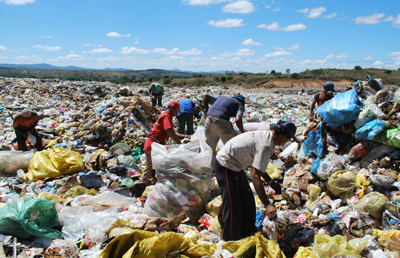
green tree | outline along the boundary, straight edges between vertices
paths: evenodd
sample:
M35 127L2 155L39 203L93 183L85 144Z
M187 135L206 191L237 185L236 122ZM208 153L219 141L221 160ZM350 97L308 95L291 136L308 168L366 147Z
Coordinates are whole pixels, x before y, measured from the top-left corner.
M153 77L149 77L147 78L148 82L152 82L153 81Z
M213 76L213 79L216 81L220 81L220 77L218 76Z
M286 74L290 74L290 69L286 69Z
M299 79L299 74L297 73L293 73L292 75L291 73L291 78L295 79Z
M392 71L387 69L383 72L388 75L392 73Z
M169 76L165 77L164 75L163 84L167 85L171 83L172 82L172 78L167 77Z
M362 67L358 65L354 67L354 70L362 70Z
M220 79L221 82L225 82L226 81L226 77L225 76L221 76Z
M275 70L271 70L270 74L276 74L276 71Z

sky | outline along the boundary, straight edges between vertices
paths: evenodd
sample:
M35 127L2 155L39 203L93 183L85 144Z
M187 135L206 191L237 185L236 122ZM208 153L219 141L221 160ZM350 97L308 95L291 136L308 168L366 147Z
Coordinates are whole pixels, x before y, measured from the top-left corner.
M284 73L290 68L290 73L322 68L352 69L358 65L364 68L400 69L400 0L394 0L239 0L0 0L0 63L13 64L31 64L44 63L60 66L75 66L98 69L111 68L121 68L137 70L150 69L179 69L185 71L222 71L269 72L273 70Z

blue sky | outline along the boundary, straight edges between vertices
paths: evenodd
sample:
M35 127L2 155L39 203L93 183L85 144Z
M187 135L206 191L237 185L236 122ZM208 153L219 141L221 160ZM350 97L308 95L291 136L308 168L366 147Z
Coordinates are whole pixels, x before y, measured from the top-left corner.
M209 71L226 70L256 72L262 72L274 70L284 72L289 69L293 72L300 72L307 69L326 68L351 69L355 66L394 69L400 68L400 0L394 0L288 0L101 0L0 0L0 63L26 64L45 63L60 66L76 66L99 69L108 68L124 68L137 70L154 68L161 69L177 69L195 71Z

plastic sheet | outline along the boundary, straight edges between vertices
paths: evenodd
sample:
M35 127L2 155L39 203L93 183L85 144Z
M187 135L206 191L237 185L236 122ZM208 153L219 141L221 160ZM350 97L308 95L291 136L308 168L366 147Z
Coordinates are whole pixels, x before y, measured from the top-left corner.
M306 140L303 144L302 147L305 155L309 155L309 154L313 153L317 155L317 157L314 161L311 168L311 172L314 172L318 170L323 153L323 150L324 146L322 136L321 137L322 124L320 123L318 132L317 130L315 130L310 132Z
M319 167L317 171L317 174L321 179L326 180L328 179L330 175L337 171L344 169L345 165L345 159L341 156L334 153L331 153L321 162Z
M321 106L317 108L317 111L328 125L332 127L338 127L353 120L359 113L363 105L363 102L359 100L357 93L353 90L350 90L343 93L339 93L333 98Z
M355 139L359 141L364 140L372 140L378 135L379 135L384 128L385 126L385 121L377 120L372 120L356 131L355 135Z
M358 117L354 124L355 128L358 129L365 125L367 123L377 118L381 119L381 120L385 119L385 114L381 111L377 105L373 104L369 104L365 106L361 112L360 112Z
M393 147L400 148L400 128L394 128L396 129L392 129L384 131L377 137L374 138L374 141Z
M34 154L34 150L33 150L25 152L23 151L0 151L0 176L15 176L17 172L17 170L21 169L25 171L29 170L28 169L29 163Z
M325 234L316 234L315 239L313 247L313 252L320 257L332 257L338 254L355 257L361 257L361 255L352 249L352 248L347 242L345 237L343 236L337 235L333 237L331 237Z
M24 239L31 237L46 238L51 239L60 238L62 233L52 228L58 223L58 216L57 211L53 202L48 200L25 198L20 198L0 210L0 234L9 235Z

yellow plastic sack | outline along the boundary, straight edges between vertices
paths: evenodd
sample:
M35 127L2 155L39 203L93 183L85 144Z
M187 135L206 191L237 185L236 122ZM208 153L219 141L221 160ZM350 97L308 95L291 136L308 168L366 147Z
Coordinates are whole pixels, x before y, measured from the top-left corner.
M298 250L294 256L293 258L319 258L315 255L314 255L310 249L302 246L300 246Z
M400 230L386 230L381 232L380 231L379 237L379 241L392 238L400 238Z
M359 196L360 198L363 197L365 189L370 183L371 182L366 179L365 175L361 174L357 174L356 179L356 187L361 189L361 193L360 191Z
M313 250L314 254L320 257L332 257L339 254L356 257L361 257L358 253L354 251L352 247L348 244L346 239L344 236L338 235L331 237L325 234L317 234L314 239Z
M181 257L200 258L204 256L212 256L218 246L215 244L210 245L206 244L197 244L192 240L184 237L180 234L172 232L165 232L160 234L141 230L134 230L134 232L117 236L104 248L98 257L101 258L117 258L121 257L126 258L130 257L141 258L168 257ZM256 258L272 257L277 258L286 258L275 241L268 240L258 232L256 235L237 241L230 241L223 243L222 248L226 249L232 253L236 253L236 257L240 257L255 245L256 251Z
M348 241L348 242L351 247L355 252L360 253L367 247L368 240L367 240L363 238L356 238Z
M387 200L387 198L383 195L377 192L371 192L360 199L360 200L356 206L360 209L364 210L369 213L369 215L375 218L380 219L382 218L383 213L385 209L385 204Z
M222 231L221 226L218 219L218 216L215 216L211 224L211 232L215 234L220 237L222 237Z
M91 190L79 185L77 186L75 186L68 190L63 196L64 199L71 198L73 198L80 195L96 195L96 193Z
M343 193L343 201L346 202L346 201L352 194L356 184L356 174L352 171L343 170L341 171L336 172L330 176L327 182L327 187L330 192L335 196L338 197L342 195Z
M307 189L308 194L309 196L309 200L308 198L307 204L308 206L312 204L319 196L321 193L321 188L318 186L314 184L310 184Z
M29 163L28 172L24 176L24 181L35 181L49 177L54 178L64 175L76 173L84 170L84 166L82 156L80 153L70 150L65 149L60 147L57 147L52 149L48 149L35 153Z
M269 163L267 168L266 170L267 174L272 178L270 179L276 179L281 177L282 171L278 169L278 168L270 163Z

